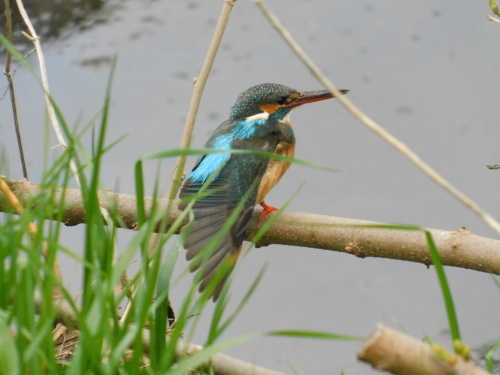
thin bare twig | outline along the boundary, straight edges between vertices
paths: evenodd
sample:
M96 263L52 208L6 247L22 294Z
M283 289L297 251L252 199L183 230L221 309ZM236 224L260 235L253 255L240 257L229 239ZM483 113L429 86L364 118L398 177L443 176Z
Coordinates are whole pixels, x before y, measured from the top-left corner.
M493 21L499 23L500 23L500 19L492 16L491 15L487 15L487 19L491 21Z
M11 54L9 50L7 50L6 55L6 65L4 73L6 75L8 82L8 89L10 93L14 124L16 135L19 151L23 177L28 179L28 175L26 165L23 148L17 109L16 99L12 76L11 71ZM7 37L8 41L12 43L12 23L10 5L10 0L4 0L5 7L6 29Z
M360 110L347 96L343 95L329 79L324 75L316 64L310 59L273 12L266 6L262 0L254 0L264 15L285 41L310 71L337 99L352 115L395 148L406 157L418 168L422 171L433 181L477 215L493 229L500 234L500 224L496 219L467 196L450 183L428 164L425 162L405 144L400 141L381 126Z
M21 16L29 31L29 34L22 32L34 45L39 63L40 72L46 105L48 115L57 137L60 146L66 149L68 146L60 129L60 126L52 102L51 102L49 86L44 57L41 46L39 37L34 28L24 7L22 0L16 0L16 3ZM80 187L80 183L76 166L73 160L69 159L69 164L74 177Z
M14 66L13 70L11 67L11 71L10 75L13 77L14 77L16 73L18 68L22 66L22 64L23 63L19 62ZM37 50L34 49L36 48L33 48L31 49L23 55L23 57L26 61L30 55ZM3 92L0 97L0 101L2 101L7 95L10 91L8 85L7 87Z
M220 15L210 44L199 75L195 78L192 96L186 120L183 134L180 146L182 148L186 148L190 146L195 122L199 106L205 85L207 81L227 24L233 7L237 0L224 0L224 4ZM181 156L177 158L173 173L172 182L167 197L171 200L175 199L182 180L181 179L185 164L186 156Z

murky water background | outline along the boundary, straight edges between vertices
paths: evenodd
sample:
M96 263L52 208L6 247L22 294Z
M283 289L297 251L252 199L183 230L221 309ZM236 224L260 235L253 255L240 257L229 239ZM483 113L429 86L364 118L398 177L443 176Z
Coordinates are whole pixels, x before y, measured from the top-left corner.
M500 172L487 170L484 165L500 162L498 114L500 78L499 25L486 20L487 1L466 3L422 1L417 2L305 0L301 1L271 0L267 1L304 48L339 87L350 89L350 98L496 217L500 208ZM192 88L192 80L198 73L223 1L145 1L73 2L74 9L43 1L35 2L43 16L39 31L48 30L42 38L52 93L70 124L86 125L102 106L112 57L118 58L112 94L109 141L126 136L105 158L102 180L107 188L133 194L133 165L142 153L178 147ZM252 251L240 264L232 290L234 305L264 264L269 268L250 303L224 336L229 337L257 331L283 329L319 330L365 336L378 321L396 327L400 324L415 337L429 336L445 344L449 342L446 317L434 270L419 264L377 259L359 259L347 254L275 245ZM338 103L315 103L295 111L291 119L297 136L297 158L342 170L338 174L294 165L268 198L268 203L279 206L304 184L288 210L453 230L463 226L480 235L496 237L475 215L451 198L390 147L352 118ZM236 96L248 86L263 82L277 82L303 90L322 88L281 40L250 0L237 1L199 111L193 146L200 146L226 115ZM284 372L290 363L308 374L336 374L343 369L348 374L376 373L354 359L360 343L262 338L229 351L232 355ZM500 298L491 276L467 270L447 268L465 342L477 347L498 337ZM37 82L21 67L14 75L30 179L38 182L42 169L44 122L44 102ZM10 170L0 172L21 179L8 99L0 100L0 148L8 157ZM66 228L63 243L76 252L82 247L81 228ZM67 263L64 278L76 293L81 281L74 264ZM190 278L180 281L172 296L173 307L179 304ZM173 161L162 162L164 192L168 187ZM207 313L193 340L203 343ZM122 246L132 235L127 231L119 231ZM147 173L153 178L157 166L150 162ZM7 85L4 80L0 85L2 95ZM187 265L181 260L177 272Z

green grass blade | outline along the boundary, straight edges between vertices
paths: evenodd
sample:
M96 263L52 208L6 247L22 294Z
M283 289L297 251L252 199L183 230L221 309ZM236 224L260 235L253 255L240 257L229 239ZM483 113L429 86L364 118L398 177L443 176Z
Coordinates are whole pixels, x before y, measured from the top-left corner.
M141 159L136 162L134 169L135 173L135 184L136 194L137 216L138 226L141 227L144 222L146 217L144 201L145 196L144 189L144 177L142 163Z
M452 294L450 289L441 259L437 248L430 232L425 231L426 238L429 248L432 261L436 271L445 304L451 336L453 341L460 340L460 333L458 321Z
M493 343L487 351L485 355L485 360L487 369L490 373L494 373L495 367L495 363L498 363L498 358L495 358L495 352L498 352L497 348L500 348L500 340L497 340L497 341Z
M36 74L27 61L22 55L9 41L4 35L0 34L0 44L2 44L14 58L18 60L30 73L36 77Z
M300 338L325 339L331 340L350 341L363 341L367 338L363 337L342 334L323 332L319 331L287 330L278 330L276 331L272 331L266 332L266 335L273 336L280 336Z
M339 171L329 167L322 166L298 159L283 156L277 154L259 151L228 149L230 150L205 148L199 149L181 149L175 148L172 149L148 153L141 156L141 160L147 160L183 156L196 156L221 153L242 154L248 154L262 156L278 160L310 167L330 171Z
M13 336L9 327L9 324L7 320L8 317L6 312L0 310L0 361L1 365L0 372L1 375L16 374L22 373L21 368L20 359L17 350L16 344Z

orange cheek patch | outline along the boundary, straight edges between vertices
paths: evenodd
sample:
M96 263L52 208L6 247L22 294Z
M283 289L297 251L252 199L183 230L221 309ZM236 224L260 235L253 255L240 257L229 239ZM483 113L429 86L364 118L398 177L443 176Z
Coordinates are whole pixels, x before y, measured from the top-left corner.
M276 104L265 104L260 107L261 110L270 114L272 114L281 107L280 105Z

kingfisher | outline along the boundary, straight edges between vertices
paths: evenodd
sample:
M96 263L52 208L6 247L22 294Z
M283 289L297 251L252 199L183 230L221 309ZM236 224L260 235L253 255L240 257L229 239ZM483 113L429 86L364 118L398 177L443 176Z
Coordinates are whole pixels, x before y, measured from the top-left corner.
M216 301L240 254L246 231L256 205L260 204L263 209L259 220L278 208L267 205L264 200L267 194L279 181L290 166L289 161L270 158L261 154L220 152L200 156L191 172L185 178L179 195L181 199L179 209L184 210L188 207L190 197L199 194L192 206L192 221L181 228L185 235L184 247L187 251L186 260L191 261L190 272L199 271L199 292L203 291L213 279L218 278L211 297ZM295 138L293 129L289 121L289 117L292 110L304 104L329 99L334 97L328 90L308 91L300 92L284 85L272 83L264 83L249 88L239 95L236 101L231 107L229 119L219 125L205 144L206 148L221 150L244 150L274 153L292 159L295 153ZM230 216L233 223L225 233L218 236ZM349 90L340 90L343 95ZM205 248L210 253L203 253Z

